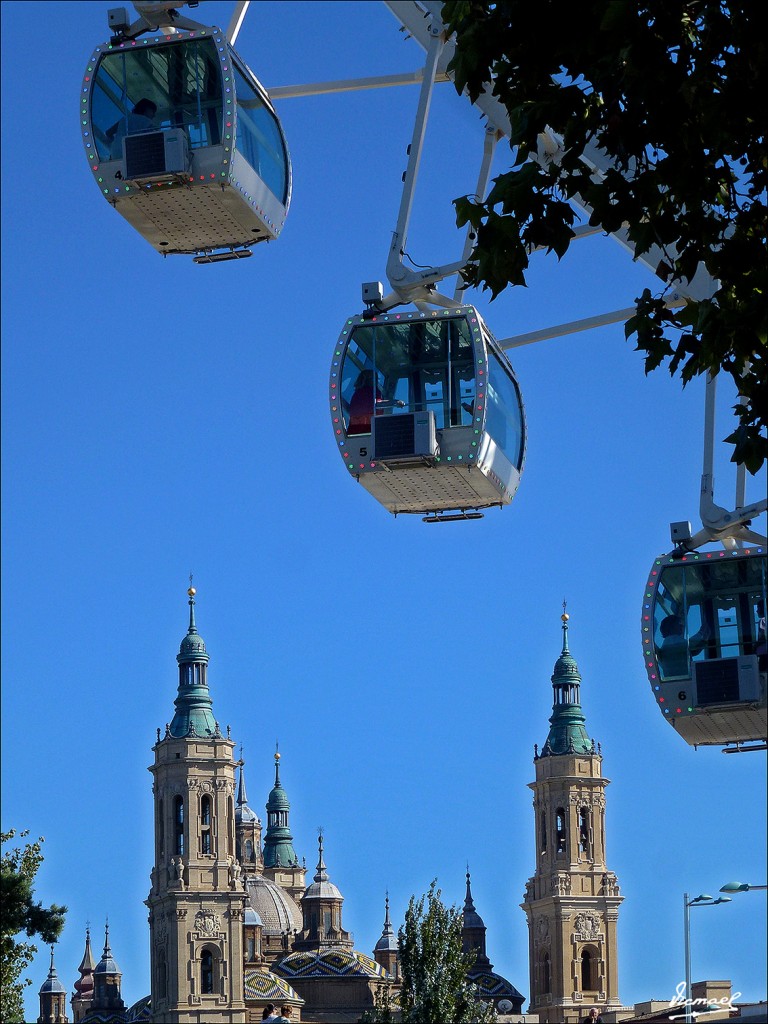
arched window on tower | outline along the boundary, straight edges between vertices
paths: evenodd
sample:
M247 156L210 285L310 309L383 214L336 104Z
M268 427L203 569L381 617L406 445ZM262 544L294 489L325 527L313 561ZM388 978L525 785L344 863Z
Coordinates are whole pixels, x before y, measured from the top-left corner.
M167 966L164 951L160 951L157 960L156 976L157 994L158 1000L165 1000L167 997Z
M211 808L211 797L205 793L201 799L201 855L209 855L212 853L211 830L212 819Z
M564 808L558 808L556 812L556 851L558 854L566 852L567 833L566 835L566 816Z
M595 952L587 948L583 948L581 955L581 989L585 992L597 990L597 960Z
M234 813L232 796L229 796L227 803L227 852L231 857L233 854L234 830Z
M182 796L176 796L174 800L174 829L175 839L174 846L176 855L183 856L185 852L184 833L184 802Z
M579 849L588 859L591 855L589 809L585 807L581 807L579 814Z
M212 994L214 991L214 962L212 952L208 949L204 949L201 956L201 994Z
M547 828L546 811L542 810L540 814L540 850L542 854L545 854L547 850Z
M164 802L162 798L158 802L157 807L156 830L156 839L157 861L158 865L162 864L165 859L165 848L164 835L165 831L164 824Z
M551 990L551 976L550 959L549 954L545 952L542 958L542 993L549 993Z

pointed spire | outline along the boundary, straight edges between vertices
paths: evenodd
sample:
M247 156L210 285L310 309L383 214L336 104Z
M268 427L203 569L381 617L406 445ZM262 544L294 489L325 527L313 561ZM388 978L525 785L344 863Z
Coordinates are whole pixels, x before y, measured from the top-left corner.
M50 946L50 965L48 975L38 994L51 993L66 993L66 989L58 977L54 962L54 945Z
M241 744L240 751L240 771L237 798L237 806L240 807L247 805L247 799L244 776L244 770L243 749Z
M375 946L375 951L397 951L398 947L398 941L391 924L388 891L385 896L385 919L382 934Z
M485 926L483 920L477 912L473 900L471 890L471 880L469 866L467 864L466 879L466 896L463 911L463 925L464 929L471 928L479 928L484 930Z
M178 694L174 703L176 709L169 731L170 737L179 738L190 736L205 739L219 738L221 734L213 714L212 703L207 683L207 667L209 659L204 641L197 631L194 613L196 589L190 585L187 592L189 599L189 625L187 633L181 643L177 660L179 667L179 679Z
M112 958L112 952L110 947L109 938L109 929L108 916L105 922L105 941L102 959Z
M467 864L466 879L466 896L463 910L462 933L462 945L464 953L475 952L475 960L472 970L490 970L492 966L486 954L486 927L482 918L477 912L472 897L470 872Z
M328 881L328 876L326 866L323 859L323 832L321 827L318 832L318 837L319 857L316 874L314 876L314 881L319 883Z
M110 947L109 934L109 924L107 917L105 925L105 943L101 958L94 971L95 974L101 974L118 975L121 973L115 961Z
M89 924L86 927L86 940L84 954L80 965L77 970L82 974L87 971L91 971L95 968L96 964L92 951Z
M96 962L92 951L89 924L86 927L86 938L84 954L78 969L80 977L74 984L75 994L73 998L84 1000L89 1000L93 997L94 982L92 976L96 966Z
M464 907L464 911L475 912L476 908L473 902L471 891L471 880L469 866L467 863L466 880L466 894Z
M551 680L553 688L553 712L551 717L549 734L540 756L546 756L570 753L580 755L593 753L593 742L588 736L585 726L585 719L580 703L580 688L581 678L577 664L570 651L568 641L568 626L570 617L565 610L567 605L564 600L562 619L563 643L560 655L556 662Z

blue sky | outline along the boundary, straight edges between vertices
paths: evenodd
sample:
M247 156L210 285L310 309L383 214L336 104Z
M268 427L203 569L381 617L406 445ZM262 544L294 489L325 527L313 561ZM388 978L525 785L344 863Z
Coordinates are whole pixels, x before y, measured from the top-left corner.
M477 522L426 528L418 517L394 519L349 478L335 449L325 397L333 344L346 317L360 311L360 284L383 276L418 95L414 87L281 101L278 108L293 159L294 197L283 234L245 261L199 268L182 256L164 260L103 201L88 170L78 130L78 91L90 53L108 34L105 4L2 3L3 222L3 824L46 838L37 896L70 907L55 962L71 992L89 920L98 954L106 917L128 1004L148 992L147 896L152 858L150 761L155 731L172 717L178 645L186 629L188 573L198 589L197 622L211 657L209 677L216 716L243 746L250 803L262 818L278 739L297 852L315 868L317 827L323 825L328 873L345 895L344 924L368 953L381 933L386 889L396 920L436 876L447 902L463 902L466 862L496 968L529 995L526 923L519 905L534 863L531 793L533 745L546 739L563 598L567 598L588 730L602 745L608 788L607 858L625 897L619 920L622 1001L671 998L683 976L682 893L714 892L728 879L765 883L765 755L724 756L718 749L692 750L661 720L644 674L640 637L641 598L652 559L669 548L669 522L697 518L704 388L698 380L684 390L662 370L647 377L620 324L511 352L529 417L528 461L515 502ZM414 70L423 57L382 3L253 3L236 47L266 87ZM536 256L527 289L474 299L497 338L627 306L652 279L611 239L593 237L576 244L563 261ZM407 248L417 264L449 262L461 253L450 200L474 190L484 139L479 114L444 84L436 90ZM693 915L693 978L730 978L746 1000L765 998L765 893L749 893ZM726 445L717 451L716 500L731 505L735 481ZM34 965L27 1006L33 1020L48 961L44 950ZM226 27L232 4L206 2L192 16ZM733 393L720 388L718 436L728 434ZM748 498L764 494L765 476L749 481Z

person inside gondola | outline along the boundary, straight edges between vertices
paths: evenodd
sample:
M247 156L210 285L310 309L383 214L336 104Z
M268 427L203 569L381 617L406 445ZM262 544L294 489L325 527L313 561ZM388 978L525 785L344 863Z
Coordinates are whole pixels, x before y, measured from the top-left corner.
M377 385L374 389L374 373L372 369L362 369L355 382L354 391L349 404L349 421L348 434L362 434L371 432L371 421L375 404L382 401L382 395Z
M106 131L106 136L111 145L111 159L120 159L122 155L122 138L126 135L135 134L155 128L154 121L157 111L157 105L151 100L145 97L139 100L134 106L131 113L126 117L122 118Z
M696 655L704 648L707 637L707 631L704 627L688 640L685 635L683 620L681 616L672 614L661 620L659 630L662 638L658 656L662 677L666 678L686 676L690 676L690 658Z

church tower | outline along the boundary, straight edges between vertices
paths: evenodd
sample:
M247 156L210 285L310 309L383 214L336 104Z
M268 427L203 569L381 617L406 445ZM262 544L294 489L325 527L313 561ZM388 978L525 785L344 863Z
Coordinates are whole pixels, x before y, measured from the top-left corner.
M385 898L385 919L382 934L376 944L374 951L374 958L390 975L399 980L399 948L398 939L391 924L388 893Z
M351 934L343 929L342 920L342 906L344 898L334 883L330 882L323 856L323 839L321 831L318 838L319 854L317 869L313 882L307 888L302 899L301 906L303 918L303 928L294 942L293 947L295 951L310 950L318 951L326 947L353 949L353 943Z
M66 1024L70 1020L66 1015L66 1002L67 990L58 977L54 963L54 947L51 945L51 958L48 976L39 991L40 1015L37 1020L37 1024Z
M617 911L622 900L615 875L607 869L605 847L605 791L609 781L603 777L601 749L588 737L580 701L580 674L568 646L568 614L562 614L563 646L552 676L554 701L548 737L540 754L535 746L535 782L531 784L535 817L536 871L528 882L523 907L529 923L530 1013L538 1013L541 1024L571 1024L582 1019L592 1004L604 1009L619 1008L617 956Z
M306 869L299 861L294 848L289 823L290 802L280 779L280 753L276 751L274 756L275 766L275 782L267 801L267 829L264 837L263 860L263 872L264 876L285 890L297 904L302 900L305 890L305 879Z
M107 1015L114 1014L119 1017L126 1008L121 993L121 984L122 974L113 956L109 939L109 926L107 921L105 928L105 943L101 958L93 971L94 989L90 1010Z
M262 873L264 865L261 844L262 826L259 818L248 805L244 774L244 765L241 746L240 771L235 813L236 849L236 858L240 864L243 872L250 875Z
M152 766L155 819L155 860L148 899L150 930L152 1021L156 1024L246 1024L243 982L245 895L240 866L235 857L235 777L234 742L222 736L214 715L207 682L208 653L195 625L195 588L189 588L190 625L178 653L179 678L174 717L154 746L155 761Z
M93 1001L94 991L94 981L93 974L96 966L96 962L93 956L90 938L90 930L87 926L85 949L81 963L78 969L80 977L74 984L75 991L71 998L71 1002L74 1024L78 1024L90 1009Z

